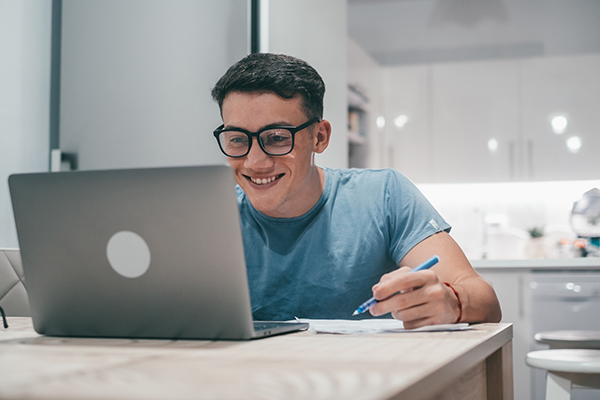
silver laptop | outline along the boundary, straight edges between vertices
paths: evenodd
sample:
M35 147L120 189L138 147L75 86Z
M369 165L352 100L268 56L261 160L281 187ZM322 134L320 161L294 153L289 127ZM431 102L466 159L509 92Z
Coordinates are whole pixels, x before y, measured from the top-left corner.
M226 166L163 168L26 174L10 175L9 183L26 284L35 330L41 334L54 336L237 340L255 338L306 329L308 324L289 322L253 322L233 172Z

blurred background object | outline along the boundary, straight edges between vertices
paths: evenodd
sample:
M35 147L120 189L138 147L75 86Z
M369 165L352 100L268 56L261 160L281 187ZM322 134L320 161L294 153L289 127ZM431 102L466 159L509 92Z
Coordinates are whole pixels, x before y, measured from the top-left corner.
M596 257L600 256L600 189L594 188L585 192L581 199L575 202L572 209L570 221L572 229L580 239L576 241L575 245L580 251L581 256L585 256ZM580 240L585 238L585 241Z

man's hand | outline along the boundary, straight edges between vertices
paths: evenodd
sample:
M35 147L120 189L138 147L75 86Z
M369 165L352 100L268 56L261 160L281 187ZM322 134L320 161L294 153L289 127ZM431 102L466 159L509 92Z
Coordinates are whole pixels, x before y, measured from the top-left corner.
M409 268L404 267L383 276L373 288L374 298L381 301L370 309L372 315L378 316L391 312L393 317L403 321L406 328L411 329L426 325L436 324L455 323L459 317L459 297L462 311L460 322L474 323L479 322L500 322L502 313L495 292L489 284L477 274L456 242L445 232L439 232L422 241L410 250L399 263L403 266L415 267L434 254L439 256L440 261L430 269L408 274ZM446 286L443 282L448 282L453 288Z
M381 280L373 288L373 296L379 302L370 308L371 315L378 316L391 312L393 317L404 322L405 328L412 329L428 325L456 323L460 315L460 311L457 298L453 291L441 281L433 270L420 271L409 274L410 268L403 267L397 270L382 276Z

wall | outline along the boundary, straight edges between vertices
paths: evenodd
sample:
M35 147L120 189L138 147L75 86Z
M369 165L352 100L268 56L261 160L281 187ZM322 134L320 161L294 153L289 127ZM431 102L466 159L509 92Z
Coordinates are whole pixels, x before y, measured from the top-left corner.
M570 213L574 202L579 200L585 192L595 187L600 188L600 180L582 181L528 182L502 183L445 184L419 184L419 188L447 221L453 226L451 234L471 260L481 259L485 251L488 259L520 259L525 257L525 247L528 236L526 230L535 226L544 227L547 257L560 257L556 244L561 238L576 239L569 223Z
M47 171L49 166L49 121L51 0L1 0L0 5L0 193L0 247L18 247L8 190L7 179L10 174L20 172L34 172Z
M324 118L331 122L333 129L330 145L327 150L316 158L317 164L334 168L348 167L347 120L347 35L346 0L305 0L301 1L291 0L262 1L261 7L268 7L268 48L261 48L261 52L283 53L303 59L309 63L319 72L326 84L326 92L324 102Z

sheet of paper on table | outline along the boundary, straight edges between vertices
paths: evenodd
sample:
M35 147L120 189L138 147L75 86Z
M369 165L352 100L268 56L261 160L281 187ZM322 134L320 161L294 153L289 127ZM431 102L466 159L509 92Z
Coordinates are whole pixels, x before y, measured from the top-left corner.
M465 330L470 328L467 323L452 324L432 325L410 330L404 328L402 321L391 319L376 319L354 320L307 319L298 318L295 320L309 323L308 331L315 333L344 334L367 334L389 332L403 332L407 333L416 332L449 331Z

